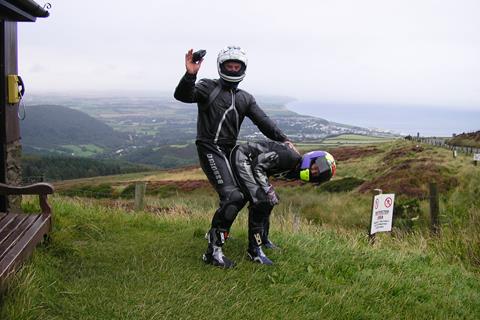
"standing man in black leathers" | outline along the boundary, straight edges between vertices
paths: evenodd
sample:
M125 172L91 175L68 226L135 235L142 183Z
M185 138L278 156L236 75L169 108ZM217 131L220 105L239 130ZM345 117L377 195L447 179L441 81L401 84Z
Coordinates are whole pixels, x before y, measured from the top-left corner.
M290 180L299 179L303 181L317 184L330 180L336 171L336 165L333 156L324 151L311 151L302 156L288 144L271 141L258 142L242 144L234 148L230 156L230 161L235 176L241 189L250 202L248 224L248 255L251 260L262 264L271 265L272 261L266 256L261 247L268 239L269 226L268 221L273 207L280 201L273 187L269 182L268 177L273 176Z
M214 214L208 236L208 246L203 258L206 263L225 268L233 267L235 263L223 255L222 247L228 235L230 228L238 213L246 203L246 199L235 182L228 159L228 155L236 143L240 127L245 117L250 118L263 134L274 141L285 142L289 143L287 137L265 113L260 109L252 95L238 88L238 84L243 80L248 63L246 54L241 48L234 46L229 46L219 52L217 59L217 66L220 79L203 79L196 83L196 77L203 59L198 62L192 60L193 52L191 48L185 55L186 74L182 77L175 91L174 96L177 100L187 103L197 103L198 107L197 133L196 144L201 167L218 194L220 199L219 207Z

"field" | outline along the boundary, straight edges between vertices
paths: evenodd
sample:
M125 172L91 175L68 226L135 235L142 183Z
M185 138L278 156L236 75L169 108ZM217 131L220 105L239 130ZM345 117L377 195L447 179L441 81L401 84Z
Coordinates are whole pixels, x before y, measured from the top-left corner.
M302 142L296 144L297 148L302 151L317 149L319 150L323 150L335 147L350 146L359 146L374 145L384 143L390 143L398 140L398 138L388 137L383 137L369 136L354 134L343 134L336 136L327 138L323 140L316 142Z
M275 208L272 219L272 238L282 250L266 252L276 265L268 267L251 263L245 256L247 215L245 209L239 215L223 251L238 264L233 270L223 270L203 264L200 257L206 246L204 235L219 200L197 168L61 182L52 200L55 214L55 226L49 242L37 249L35 255L13 278L2 299L0 319L222 319L226 317L236 319L475 319L480 318L480 213L479 192L480 173L472 164L470 158L462 155L454 159L448 150L401 141L380 144L329 148L338 162L338 174L334 180L320 187L275 181L281 204ZM378 235L375 245L369 244L367 234L372 190L377 187L396 193L398 209L392 233ZM440 188L441 234L437 237L429 233L428 184L435 181ZM133 211L133 198L119 195L138 181L148 181L145 209L140 212ZM111 197L94 197L106 187L112 188ZM26 199L25 210L35 210L36 201ZM89 187L90 195L80 193L80 186Z
M341 145L348 144L346 145L359 144L372 144L384 142L390 142L396 139L391 137L387 138L383 137L365 136L361 135L345 134L347 135L341 135L334 137L327 138L322 142L326 145Z
M70 151L72 156L89 157L93 156L97 154L100 154L105 150L93 144L88 144L90 145L77 145L79 146L73 145L63 145L62 147L67 150Z

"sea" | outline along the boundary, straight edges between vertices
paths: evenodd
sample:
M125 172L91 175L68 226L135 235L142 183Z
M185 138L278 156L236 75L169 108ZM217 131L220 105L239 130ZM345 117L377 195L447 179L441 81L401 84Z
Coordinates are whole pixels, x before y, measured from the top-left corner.
M454 134L459 134L465 132L471 132L480 130L480 107L467 109L463 108L459 108L389 105L354 104L340 103L331 103L299 100L287 104L288 109L300 114L319 117L329 121L368 128L387 130L397 134L428 137L450 137Z

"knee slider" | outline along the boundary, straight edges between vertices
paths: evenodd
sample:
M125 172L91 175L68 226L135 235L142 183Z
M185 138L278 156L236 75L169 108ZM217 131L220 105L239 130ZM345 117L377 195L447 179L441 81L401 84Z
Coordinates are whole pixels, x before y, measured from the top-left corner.
M245 198L243 194L240 190L236 189L232 191L229 197L229 202L232 203L238 204L243 203L243 202Z
M227 221L232 222L235 220L236 216L240 210L241 210L245 203L245 198L243 194L237 188L230 193L228 199L221 205L224 209L224 216Z

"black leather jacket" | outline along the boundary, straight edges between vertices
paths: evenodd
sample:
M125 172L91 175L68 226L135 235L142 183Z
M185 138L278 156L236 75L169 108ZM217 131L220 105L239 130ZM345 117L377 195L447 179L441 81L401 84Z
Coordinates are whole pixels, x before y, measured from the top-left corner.
M271 119L260 109L252 95L227 83L222 80L202 79L195 85L196 75L191 75L187 73L182 77L176 89L174 95L175 99L187 103L198 103L197 140L222 145L235 145L241 125L245 117L250 118L253 122L265 136L275 141L285 142L287 138ZM209 95L219 83L223 86L214 101L208 105Z
M263 141L261 142L241 144L233 149L230 160L236 176L240 184L249 195L251 199L255 202L262 199L270 187L268 177L273 176L277 178L292 179L299 179L299 169L302 158L297 152L286 144L270 141Z

